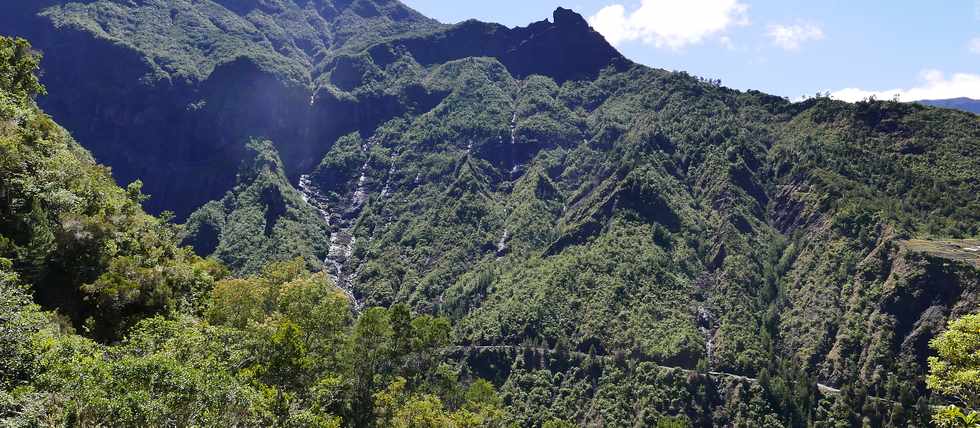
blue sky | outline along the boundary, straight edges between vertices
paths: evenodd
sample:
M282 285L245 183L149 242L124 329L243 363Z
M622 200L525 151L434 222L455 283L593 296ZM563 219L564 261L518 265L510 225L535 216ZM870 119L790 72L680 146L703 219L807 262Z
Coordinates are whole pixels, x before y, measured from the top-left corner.
M740 89L756 89L794 99L819 92L831 91L836 99L857 100L873 94L880 98L891 98L897 93L902 101L963 96L980 99L980 0L820 0L816 1L734 0L508 0L482 1L460 0L403 0L406 4L442 22L452 23L472 18L516 26L547 18L558 5L576 10L630 59L650 66L674 70L684 70L700 76L721 79L724 85Z

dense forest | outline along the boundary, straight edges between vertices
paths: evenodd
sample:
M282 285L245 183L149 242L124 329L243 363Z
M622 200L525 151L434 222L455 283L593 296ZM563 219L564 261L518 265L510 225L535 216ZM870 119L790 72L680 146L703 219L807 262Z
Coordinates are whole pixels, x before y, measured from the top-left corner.
M311 272L303 258L268 264L252 275L234 277L222 263L194 255L190 247L179 247L175 224L143 213L139 182L120 189L113 182L106 167L100 165L60 127L34 105L33 96L44 91L34 76L38 59L25 41L0 37L0 154L0 202L0 309L2 353L0 357L0 414L5 426L499 426L505 415L499 394L491 383L471 376L463 367L443 357L452 331L448 319L426 315L413 316L406 305L368 309L355 315L347 298L324 274ZM35 298L56 311L46 311L31 300Z
M656 426L821 427L978 426L980 415L980 119L973 113L873 99L851 104L820 97L800 102L726 88L720 82L634 64L620 55L575 12L559 8L551 20L515 28L471 21L447 27L391 0L55 1L0 4L0 30L30 38L0 38L0 420L10 426Z

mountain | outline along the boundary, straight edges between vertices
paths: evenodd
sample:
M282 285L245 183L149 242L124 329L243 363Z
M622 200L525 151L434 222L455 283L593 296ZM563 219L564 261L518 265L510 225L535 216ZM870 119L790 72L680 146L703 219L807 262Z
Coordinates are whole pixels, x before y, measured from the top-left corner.
M324 272L362 318L377 306L447 317L452 334L439 349L459 378L485 378L497 385L508 423L528 427L567 421L578 425L643 426L675 423L695 426L928 425L930 405L947 402L925 388L929 343L950 320L979 310L980 120L964 112L877 100L851 104L822 98L796 103L755 91L739 92L693 76L636 65L618 53L575 12L559 8L550 20L515 28L473 21L446 27L391 1L92 1L84 2L14 2L0 5L0 28L31 37L44 54L43 79L51 94L38 102L123 180L144 179L151 211L174 210L184 223L174 238L226 263L240 282L212 286L218 303L276 319L274 299L246 307L259 296L277 296L261 284L284 284L262 265L301 256L297 264ZM333 390L297 392L304 404ZM225 314L208 320L226 324L237 317Z
M356 102L323 96L318 103L315 96L326 83L323 78L337 65L337 58L389 37L441 28L439 24L394 1L314 1L308 2L241 0L209 1L71 2L42 2L17 0L0 5L0 25L7 34L24 36L45 54L45 85L60 97L40 99L43 108L75 133L81 141L100 141L89 146L97 158L112 166L117 177L126 182L145 176L146 190L155 197L146 204L154 213L169 209L182 217L208 200L216 199L235 184L235 170L247 156L243 142L254 136L277 140L288 166L301 167L304 160L322 156L313 145L353 129L355 116L367 122L378 121L406 107L387 97L391 111L359 110ZM336 121L322 121L321 117L337 117ZM54 70L76 70L63 74Z
M238 175L238 184L220 200L209 202L196 211L188 220L183 243L192 246L198 254L213 255L237 272L254 274L259 272L270 260L285 261L299 257L306 259L310 267L319 270L328 251L330 233L319 212L304 199L304 194L292 187L285 176L281 160L269 141L252 141L248 146L254 157L243 164Z
M963 97L957 98L939 100L925 100L917 101L917 103L930 106L955 109L980 114L980 100L976 100Z
M65 322L86 326L92 336L103 339L117 337L133 324L137 314L173 310L185 303L173 295L177 292L197 294L227 273L216 263L200 258L189 249L178 246L174 224L145 214L140 205L142 200L141 183L136 181L123 188L116 185L107 168L101 165L62 128L34 104L33 97L44 91L34 76L36 62L27 43L3 37L0 53L0 195L0 277L16 279L32 285L35 301L49 308L57 308ZM11 280L3 282L4 288L13 287Z
M450 39L458 49L431 48L432 59L417 51L415 55L421 63L473 56L507 55L509 64L528 67L523 73L539 72L534 64L547 64L562 73L594 73L617 53L588 30L581 17L562 14L556 25L544 23L512 31L496 25L470 22L449 29L392 0L327 1L259 0L232 1L40 2L18 0L0 5L0 24L6 33L26 37L45 54L46 86L60 97L40 99L43 108L72 130L81 141L100 141L90 147L97 158L112 166L121 181L144 180L147 192L155 197L146 205L152 211L172 210L182 218L198 206L221 195L234 184L237 165L247 157L242 142L256 136L275 140L289 172L310 169L331 141L353 130L370 130L385 121L411 111L425 111L439 102L439 94L421 92L417 85L364 88L356 94L347 92L378 71L363 62L368 48L375 47L373 55L384 55L383 41L397 37L406 40L399 48L418 49ZM592 37L575 45L576 36ZM468 36L470 42L454 42ZM64 74L54 70L76 70Z
M366 310L362 316L353 316L349 300L321 273L312 273L303 257L266 265L251 275L228 278L228 269L215 261L195 256L191 248L178 246L177 228L166 218L155 218L142 211L139 181L124 188L33 101L45 91L35 76L39 59L25 40L0 37L0 321L0 421L5 426L292 426L391 425L386 421L428 420L439 426L499 426L504 415L496 389L488 382L449 374L438 351L447 346L450 325L444 318L411 315L406 305ZM248 145L254 160L242 168L242 183L225 197L228 218L249 234L254 212L235 207L259 196L266 204L283 209L272 233L256 233L271 245L289 246L276 240L282 227L311 227L296 222L312 210L282 178L281 163L267 141L253 141ZM244 252L264 250L262 242Z

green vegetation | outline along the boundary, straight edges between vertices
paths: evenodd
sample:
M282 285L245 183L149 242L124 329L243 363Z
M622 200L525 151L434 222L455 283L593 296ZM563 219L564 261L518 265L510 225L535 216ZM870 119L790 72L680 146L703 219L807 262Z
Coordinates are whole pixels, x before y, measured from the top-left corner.
M914 239L903 243L910 251L921 252L934 256L967 263L980 267L980 240L930 240Z
M303 257L268 265L254 276L229 278L222 264L194 256L190 248L177 246L177 227L143 213L139 183L122 190L113 182L107 168L100 166L33 103L33 96L43 90L33 76L38 60L24 41L0 37L0 92L3 96L0 139L2 182L0 224L0 418L5 426L461 426L499 426L507 415L492 385L475 379L442 356L451 334L448 320L427 315L412 316L407 306L369 309L354 318L346 297L322 274L311 273ZM248 181L282 179L274 155L256 142L257 165ZM33 303L31 293L39 299L52 313ZM76 330L61 313L73 318Z
M941 394L954 398L958 405L950 405L936 412L934 420L939 427L975 427L980 426L980 392L980 314L971 314L949 322L948 329L939 336L930 341L930 347L939 354L929 358L930 373L927 379L929 388Z
M44 87L39 82L35 74L39 67L40 58L33 52L30 45L26 40L5 38L0 51L0 86L4 89L0 94L0 101L5 109L0 112L5 120L11 120L18 117L16 108L23 108L28 107L35 96L45 93Z
M556 82L541 75L518 80L495 59L471 58L433 66L418 78L422 86L449 93L429 112L390 120L371 132L342 137L322 161L313 181L328 195L335 215L354 216L352 258L343 265L358 297L378 306L404 302L421 311L446 315L455 321L454 336L462 343L570 350L608 356L622 353L635 359L691 369L703 365L717 371L771 379L757 398L768 407L751 423L809 424L919 425L928 412L916 408L925 395L923 343L943 322L925 315L929 301L968 302L978 293L975 267L911 250L900 243L911 237L968 238L977 235L976 141L980 140L976 116L890 102L848 104L821 99L798 105L754 92L740 93L686 75L636 67L624 73L609 70L591 82ZM507 396L523 424L544 423L524 394ZM600 420L598 414L580 414L574 405L554 404L548 408L556 418L581 422ZM703 425L724 405L716 402L686 414ZM834 386L851 385L839 395L826 397L813 391L817 381ZM400 68L379 66L374 79L406 80ZM653 423L626 412L611 421L623 425ZM597 388L584 386L571 394L579 399L597 400ZM593 384L606 372L604 368L581 379ZM568 369L556 369L547 375L570 379ZM367 195L363 206L354 202L357 191ZM545 383L560 389L566 380Z
M57 28L80 29L108 42L124 46L149 59L151 70L145 78L151 81L164 80L177 84L189 84L206 79L216 67L240 58L248 58L263 70L301 87L310 86L317 76L310 76L310 70L323 67L328 59L340 52L363 48L394 35L422 33L439 28L439 24L396 2L383 0L360 0L353 7L348 3L322 0L306 3L283 0L263 1L214 1L196 2L185 0L130 3L101 0L92 2L67 2L41 10L41 14Z
M12 426L56 425L173 426L498 426L507 416L493 387L485 381L461 382L459 367L445 363L439 352L449 338L449 322L428 316L412 317L405 306L369 309L354 321L345 296L320 274L309 274L302 259L286 262L270 265L259 276L219 281L205 301L206 315L202 319L189 314L150 317L136 324L121 342L108 347L79 336L59 332L51 317L29 303L29 297L19 288L5 282L0 294L0 311L6 324L1 338L5 351L0 368L0 419Z
M122 43L152 62L156 79L199 80L234 55L251 58L282 81L317 88L300 112L332 128L297 127L295 132L322 145L251 139L233 189L197 210L180 226L144 214L139 182L123 189L35 105L37 60L22 41L5 40L0 175L0 272L4 329L0 415L23 423L153 425L390 426L702 426L925 427L934 421L932 406L946 406L934 419L942 425L973 418L976 370L968 356L974 316L950 324L950 333L935 339L953 315L976 312L980 282L974 250L980 233L980 117L960 112L875 100L851 104L820 98L797 103L751 91L741 93L693 76L640 66L608 67L589 81L518 73L512 58L456 56L447 33L413 34L441 27L428 21L388 20L399 3L359 0L331 15L332 2L203 2L173 15L160 1L123 3L100 0L45 9L52 21ZM374 7L376 20L346 11ZM230 115L232 127L252 117ZM168 17L181 25L157 29ZM330 15L331 32L317 27ZM940 355L929 360L929 343Z
M894 102L868 101L851 105L826 99L810 101L809 108L789 123L785 131L792 136L773 153L778 162L775 170L791 176L805 174L811 177L811 183L823 198L818 202L821 209L831 208L844 214L851 233L860 233L854 227L872 212L904 233L961 238L979 234L980 206L976 196L980 190L975 171L978 154L976 115Z
M140 207L143 197L139 181L122 189L116 185L106 168L97 164L68 134L34 105L33 96L43 91L32 74L39 61L23 40L0 39L3 67L0 129L0 259L25 282L32 285L38 301L50 308L55 308L96 337L107 340L118 337L143 316L174 311L195 305L187 297L200 295L225 274L223 268L176 244L176 226L145 214Z
M256 273L268 262L304 257L309 267L319 269L329 249L329 233L319 213L303 200L303 195L292 187L285 176L281 160L270 142L256 140L248 144L253 158L243 164L238 175L239 184L221 200L208 203L190 215L183 232L183 242L193 246L199 254L212 256L221 261L237 273Z

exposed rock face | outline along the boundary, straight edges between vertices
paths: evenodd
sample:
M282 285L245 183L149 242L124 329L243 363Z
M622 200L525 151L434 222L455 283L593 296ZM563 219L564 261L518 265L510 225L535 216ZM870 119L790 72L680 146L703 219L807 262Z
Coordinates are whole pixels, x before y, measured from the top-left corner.
M553 19L514 29L473 21L447 27L414 18L388 1L311 2L305 10L286 0L226 1L208 4L220 34L261 39L214 61L192 49L152 53L145 44L115 44L113 23L52 9L40 18L42 47L56 51L47 80L68 97L47 100L99 158L114 165L122 180L143 178L158 207L186 211L237 186L190 216L188 240L200 253L216 255L240 273L254 272L265 259L301 255L328 269L357 307L406 303L419 312L447 315L456 323L455 338L466 344L518 347L530 341L602 354L628 350L639 359L694 369L702 360L715 370L750 376L780 357L833 385L859 381L879 387L892 370L911 380L924 374L925 344L949 318L977 307L977 270L900 250L898 242L927 230L959 238L979 234L976 143L980 136L976 115L887 102L848 104L825 99L796 103L755 92L740 92L685 74L630 64L573 12L559 8ZM290 22L273 4L323 23L358 23L381 38L366 40L347 28L324 26L318 39L291 26L285 36L249 29L257 17ZM273 139L280 157L267 156L234 174L239 161L251 159L242 142L255 134ZM112 2L124 10L136 3L179 23L182 12L153 8L167 1Z
M560 83L572 79L593 79L603 69L610 66L622 68L631 63L617 51L597 32L591 28L582 16L568 9L558 8L554 14L554 22L540 21L527 26L509 29L498 24L490 24L472 20L460 24L446 31L423 37L398 40L371 50L376 60L386 58L386 50L393 51L407 49L417 61L424 65L442 63L461 58L486 56L498 58L514 76L521 77L537 74L548 76Z
M303 256L311 268L320 269L330 246L328 224L315 205L309 203L305 195L291 186L284 174L281 161L271 143L264 141L252 141L247 146L248 161L242 164L238 174L238 184L220 200L209 202L190 215L183 238L184 244L193 246L198 253L217 257L237 272L245 274L257 272L271 260L280 261Z
M235 184L234 170L246 155L244 146L249 137L268 138L276 143L291 182L312 169L337 138L350 131L370 132L381 122L405 113L433 108L442 98L416 85L397 91L344 94L362 85L372 68L384 65L392 50L407 49L418 63L429 65L472 56L495 56L517 75L544 74L558 81L594 77L602 68L629 64L579 15L563 8L555 12L553 23L545 21L514 29L472 21L447 29L395 1L233 1L229 0L186 3L181 0L121 4L100 0L91 2L50 1L42 3L15 1L0 4L0 23L4 31L28 37L45 55L44 82L58 98L41 98L42 107L68 128L122 182L143 179L150 212L173 211L181 218L206 201L216 199ZM368 49L377 64L359 62L347 55L384 38L396 40ZM148 16L134 27L121 26L113 17Z
M313 105L313 67L331 51L370 42L352 36L347 26L372 28L379 36L439 28L438 24L391 0L353 2L229 1L187 3L179 0L130 3L53 1L40 3L14 0L0 5L0 26L7 32L27 37L45 54L43 83L59 97L41 98L42 106L69 129L102 162L112 167L118 181L143 180L152 199L147 204L150 211L174 210L181 218L208 200L217 198L234 185L237 165L246 157L245 144L250 137L264 137L276 142L292 179L298 176L297 170L316 162L340 130L357 129L358 119L377 122L371 115L361 115L355 106L329 101ZM132 27L117 24L113 16L149 17ZM381 115L402 111L395 108L379 110ZM168 45L154 39L159 34Z

